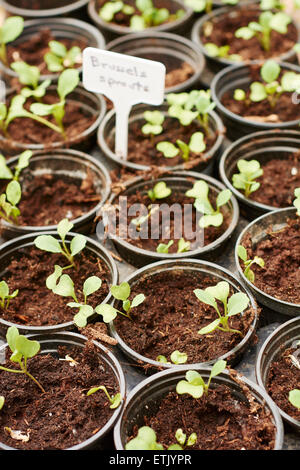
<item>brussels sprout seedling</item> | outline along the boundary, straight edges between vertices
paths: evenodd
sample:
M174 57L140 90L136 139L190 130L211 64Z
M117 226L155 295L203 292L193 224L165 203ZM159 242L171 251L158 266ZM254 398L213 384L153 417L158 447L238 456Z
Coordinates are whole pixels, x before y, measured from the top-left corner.
M170 240L167 244L161 243L158 245L156 249L157 253L162 253L167 254L169 252L169 248L174 244L174 241L172 240Z
M294 192L294 194L296 198L293 202L293 205L296 207L297 211L298 212L296 212L299 217L300 215L300 188L296 188Z
M243 159L241 159L237 162L237 166L240 172L239 174L234 174L232 178L233 184L235 188L244 190L245 197L249 197L251 193L252 193L258 190L260 186L260 183L254 180L263 175L263 170L260 166L259 162L255 160L248 161Z
M157 111L145 111L144 113L144 117L147 122L142 128L142 130L143 134L148 135L150 134L151 137L162 133L163 129L162 125L164 121L164 116L162 112L155 110Z
M156 432L147 426L142 426L144 427L139 428L137 436L129 441L125 446L125 450L164 450L162 444L157 443Z
M170 359L172 363L178 365L186 363L188 358L187 354L183 352L176 350L177 351L173 351L170 356ZM167 359L164 355L159 355L155 360L161 363L165 363L170 364Z
M104 391L105 394L111 404L109 408L114 409L118 408L121 402L122 398L120 393L115 394L117 395L110 396L105 386L97 386L99 387L94 387L90 389L87 393L87 396L89 396L95 393L100 390Z
M148 195L152 202L156 200L164 199L170 196L172 192L171 188L169 188L165 182L161 181L161 182L156 183L154 187L148 191Z
M222 373L225 368L227 363L223 360L219 360L213 365L207 384L206 384L201 376L197 371L191 370L187 371L185 375L186 380L182 380L177 383L176 390L177 394L190 394L193 398L198 399L202 397L205 392L207 396L212 378Z
M122 300L123 312L115 308L108 304L102 304L96 307L95 310L97 313L103 316L103 321L106 323L113 321L116 317L118 313L128 318L128 319L132 319L130 315L132 309L140 305L145 299L145 294L139 294L134 297L132 301L128 300L131 292L130 286L127 282L123 282L119 285L111 286L110 291L111 293L116 300Z
M255 256L253 260L249 259L248 260L247 250L241 245L239 245L237 251L239 257L243 262L245 267L244 274L247 279L251 282L253 283L255 280L255 275L253 271L252 272L251 267L253 264L257 264L261 267L264 267L265 264L263 259L257 256Z
M206 43L205 46L206 51L211 57L215 57L227 59L236 62L238 62L242 60L241 56L237 54L231 54L229 53L230 49L230 45L226 45L218 47L216 44L212 43Z
M197 132L192 135L188 144L183 141L179 139L176 140L177 147L172 143L165 141L159 142L156 147L158 151L162 152L165 158L172 158L176 157L181 150L181 158L185 161L189 161L190 152L197 154L204 152L206 148L206 145L204 139L204 134L201 132Z
M60 72L67 68L73 67L75 64L79 64L82 62L82 58L81 49L77 46L73 46L68 50L64 44L58 41L53 40L48 43L50 51L45 54L44 59L50 72Z
M175 435L176 441L177 439L177 444L173 444L167 448L169 449L167 450L183 450L187 447L190 447L194 445L197 441L197 433L192 433L187 439L187 436L180 427L176 432Z
M2 25L0 29L0 57L1 61L7 64L7 58L6 45L19 37L23 31L24 27L24 19L19 16L11 16L6 19Z
M291 404L299 410L300 410L300 389L294 389L289 392L289 400Z
M11 68L17 73L20 83L27 86L21 90L21 95L26 98L33 97L38 100L44 96L48 87L51 83L51 80L44 80L39 86L40 72L39 68L35 66L31 66L23 61L18 61L11 64Z
M3 309L7 309L9 305L11 299L13 299L18 295L19 291L20 290L15 290L13 293L9 294L9 287L5 281L1 281L0 284L0 307Z

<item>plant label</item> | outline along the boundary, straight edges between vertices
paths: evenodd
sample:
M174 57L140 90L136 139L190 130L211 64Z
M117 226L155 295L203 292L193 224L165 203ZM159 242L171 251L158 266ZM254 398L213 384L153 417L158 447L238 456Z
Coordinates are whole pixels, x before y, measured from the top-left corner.
M164 98L165 80L166 69L164 64L158 62L89 47L83 51L83 85L89 91L96 93L102 93L114 103L116 115L115 152L118 157L126 159L128 150L128 122L130 111L133 105L140 103L144 103L152 105L158 105L162 104Z

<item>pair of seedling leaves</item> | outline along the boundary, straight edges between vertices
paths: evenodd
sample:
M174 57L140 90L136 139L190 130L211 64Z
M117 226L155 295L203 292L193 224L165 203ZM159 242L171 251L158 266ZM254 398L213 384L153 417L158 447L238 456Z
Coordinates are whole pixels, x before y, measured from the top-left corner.
M204 11L207 13L211 12L213 7L213 1L211 0L184 0L185 5L195 11L193 12L199 13ZM221 2L225 5L230 5L232 6L238 4L238 0L221 0Z

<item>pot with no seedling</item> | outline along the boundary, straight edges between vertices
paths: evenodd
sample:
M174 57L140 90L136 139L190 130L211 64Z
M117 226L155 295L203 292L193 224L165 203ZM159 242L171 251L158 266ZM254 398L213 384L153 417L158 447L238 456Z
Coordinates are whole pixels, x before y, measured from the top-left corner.
M133 106L129 119L129 141L128 156L126 160L117 155L114 151L115 131L115 110L108 111L99 128L98 133L98 145L108 159L115 165L137 171L150 171L152 166L156 166L164 167L169 170L186 169L194 169L208 174L212 174L214 160L221 150L224 139L225 129L221 120L217 114L211 109L207 114L207 130L206 132L199 120L195 118L187 125L181 125L180 121L175 117L170 116L170 105L166 103L158 107L141 104ZM199 153L190 152L188 160L183 160L183 155L178 149L170 156L166 156L156 147L160 142L168 141L176 145L176 140L184 140L188 144L194 132L200 132L205 133L205 148ZM157 110L162 117L162 129L156 134L143 133L144 126L147 124L144 113L150 112L150 116Z
M232 192L239 201L241 211L245 217L251 220L271 211L292 206L294 198L294 190L300 186L300 132L291 130L270 130L250 134L231 144L225 151L220 159L219 172L223 182ZM239 179L249 171L253 173L254 178L246 185ZM242 159L254 166L249 168L242 162L243 167L241 172L237 165ZM256 176L259 170L263 171L262 176ZM256 183L260 184L258 189ZM233 175L240 175L239 177Z
M110 297L109 287L118 281L118 273L116 265L109 252L93 239L85 236L70 232L65 237L66 249L70 252L75 237L80 249L77 254L67 259L65 255L50 247L47 251L36 246L35 241L37 237L52 236L62 247L61 238L57 232L52 231L30 234L16 238L1 245L0 253L1 267L1 285L7 283L10 295L14 294L12 299L1 290L2 307L0 309L0 328L3 336L9 326L16 326L22 334L34 333L43 334L75 329L74 317L78 310L67 305L73 297L63 297L52 290L53 286L46 287L46 282L49 276L58 272L59 267L63 268L63 272L71 278L79 302L85 303L80 293L84 283L89 277L94 276L100 278L102 283L90 298L89 303L93 308L99 303L109 301ZM88 320L97 317L92 310L87 318ZM55 279L58 286L59 274ZM69 263L73 260L73 265Z
M0 449L5 450L42 450L49 449L66 450L104 449L110 434L122 410L126 396L125 378L120 363L110 351L98 342L92 341L92 347L87 347L87 338L76 333L61 332L61 333L42 335L32 335L23 340L35 350L29 354L27 369L31 377L18 373L11 373L1 370L1 390L0 395L4 397L4 402L0 416L1 428ZM17 370L19 366L9 360L12 352L6 343L0 350L0 367L5 364L5 355L7 350L7 362L11 368ZM26 402L26 414L20 413L23 401ZM45 389L43 394L32 377ZM73 387L65 386L70 380ZM94 387L101 387L98 391ZM26 432L30 426L30 433Z
M295 208L291 207L287 209L281 209L266 214L251 222L243 231L237 240L235 252L235 261L240 276L260 303L271 309L288 316L296 316L300 315L299 284L297 280L297 274L299 270L299 263L298 246L300 221ZM240 248L241 244L244 248L242 254Z
M140 34L138 42L135 34L126 35L116 39L107 44L106 49L110 51L161 62L166 66L166 78L165 89L166 93L176 93L190 89L198 84L200 76L204 68L205 64L204 58L198 47L186 38L174 34L158 32Z
M15 219L1 220L1 235L5 238L12 238L32 233L55 230L60 220L67 218L72 221L76 232L89 234L91 230L95 216L107 200L110 193L111 180L108 172L102 164L92 157L79 151L62 149L36 152L30 157L29 164L20 174L20 183L22 190L21 201L17 204L21 214ZM7 167L11 172L11 179L18 165L19 157L14 157L7 162ZM9 180L1 178L2 174L0 168L0 180L2 189L9 184Z
M181 259L187 257L213 260L220 254L233 234L238 222L239 212L237 201L223 185L213 178L193 172L173 172L152 180L145 181L145 177L138 177L126 183L125 188L120 194L111 196L109 205L104 207L104 219L108 228L108 235L113 241L120 255L130 263L136 266L141 266L159 260ZM201 203L206 205L207 210L202 208ZM115 220L110 218L111 210ZM116 224L111 227L111 223Z
M293 75L294 79L292 84L284 83L292 91L281 93L282 78L288 71L290 79L290 71L299 76L300 67L286 62L277 63L271 59L263 64L258 62L252 62L246 65L235 65L225 68L216 75L211 85L212 97L227 129L227 134L230 139L234 140L252 132L277 129L281 130L290 129L298 129L300 117L299 106L293 101L294 87L297 87L296 75ZM266 89L270 90L271 85L269 79L278 84L272 89L272 93L267 94ZM262 68L267 71L268 81L262 79ZM253 83L256 88L252 89ZM269 73L271 67L273 70Z
M199 373L207 386L212 369L204 366L183 366L179 368L161 372L145 380L135 387L129 395L124 409L114 431L114 440L117 450L151 448L157 450L166 450L171 445L182 443L180 447L174 447L174 450L191 450L195 449L206 450L260 449L281 450L283 443L283 424L277 408L262 388L244 377L237 377L231 372L225 370L212 378L208 392L203 394L200 398L195 398L188 394L179 394L178 383L186 382L187 378L199 378ZM156 433L157 442L162 447L156 447L155 442L151 442L155 447L141 447L135 444L144 444L144 441L128 444L136 435L137 429L145 426L151 427ZM248 418L254 422L259 423L263 429L264 438L254 442L257 436L256 431L246 443L242 437L246 431ZM217 429L219 425L218 418L222 422L228 422L235 438L226 437L229 431L225 429L221 436ZM222 405L222 393L227 393L230 397L226 411ZM235 419L230 404L232 400L240 410ZM249 402L254 403L257 415L253 411L249 413ZM209 433L210 442L206 442L207 434L203 436L201 429ZM210 412L207 408L206 402L211 402ZM243 433L239 427L243 425ZM190 411L185 415L185 409ZM198 418L193 414L198 412ZM188 416L188 422L183 419ZM248 417L244 410L248 410ZM190 441L186 447L186 440Z
M291 396L292 403L289 399L291 390L299 389L300 371L299 363L300 331L300 318L296 318L290 320L277 328L266 340L259 352L256 362L256 375L258 383L273 400L278 407L281 415L285 422L292 426L295 430L300 431L300 424L299 405L296 407Z
M41 72L40 81L48 79L56 81L62 69L74 66L81 72L82 70L82 59L80 51L87 47L93 47L104 49L105 43L103 36L98 29L87 23L73 18L49 18L47 19L30 20L25 21L23 32L12 42L8 43L6 47L7 63L0 61L0 70L5 78L11 81L19 76L9 65L16 60L22 60L31 65L38 66ZM76 47L77 54L67 55L62 59L47 47L50 41L56 41L63 45L68 53ZM45 55L51 53L50 57L45 62ZM55 52L62 52L58 50L54 49Z
M49 0L2 0L1 5L10 15L16 15L28 18L46 18L71 14L81 15L89 1L87 0L51 0L51 8L49 8Z

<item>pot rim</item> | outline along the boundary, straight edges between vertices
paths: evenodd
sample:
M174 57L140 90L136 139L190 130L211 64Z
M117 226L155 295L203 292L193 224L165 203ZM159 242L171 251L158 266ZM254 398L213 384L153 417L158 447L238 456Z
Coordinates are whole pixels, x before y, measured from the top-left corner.
M89 0L76 0L72 2L67 5L61 7L39 10L35 10L16 7L12 5L6 0L2 0L2 5L4 9L13 14L16 15L34 18L44 18L52 16L58 16L70 13L83 7L87 4Z
M102 437L111 429L116 422L121 412L124 407L127 394L126 387L126 382L124 373L120 363L113 353L99 342L92 340L93 344L98 348L102 358L106 355L115 368L115 372L109 362L108 364L115 376L119 387L122 398L123 398L119 407L115 410L110 418L107 422L98 432L87 439L71 447L64 449L65 450L79 450L87 446L89 446ZM85 344L88 338L83 335L76 333L63 331L59 333L49 333L48 337L46 338L39 334L35 334L25 335L29 338L47 342L50 340L54 341L59 339L63 340L65 336L71 339L77 340L78 344ZM0 442L0 447L4 450L19 450L1 443ZM8 344L6 343L0 347L0 353L7 348Z

